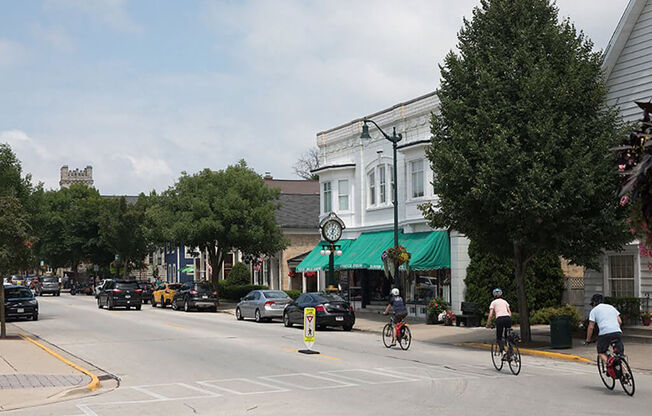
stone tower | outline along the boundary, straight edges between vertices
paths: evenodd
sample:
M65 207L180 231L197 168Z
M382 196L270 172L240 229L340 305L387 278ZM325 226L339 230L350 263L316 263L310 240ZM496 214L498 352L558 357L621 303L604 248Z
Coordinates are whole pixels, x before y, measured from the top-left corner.
M92 166L88 166L82 170L79 169L69 170L69 166L65 165L61 167L60 174L60 188L67 188L73 184L82 184L92 188L93 185L92 170Z

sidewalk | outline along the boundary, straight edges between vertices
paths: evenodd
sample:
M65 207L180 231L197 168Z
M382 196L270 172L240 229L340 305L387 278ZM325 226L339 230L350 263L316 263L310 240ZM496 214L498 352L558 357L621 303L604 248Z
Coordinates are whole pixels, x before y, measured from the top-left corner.
M0 411L18 408L23 408L55 401L61 398L73 390L83 389L91 382L91 378L60 360L26 339L19 336L20 330L8 322L7 327L8 339L0 339Z

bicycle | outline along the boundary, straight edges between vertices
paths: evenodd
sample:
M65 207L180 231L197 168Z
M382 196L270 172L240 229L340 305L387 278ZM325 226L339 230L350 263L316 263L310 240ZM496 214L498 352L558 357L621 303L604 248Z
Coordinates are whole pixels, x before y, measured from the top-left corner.
M521 368L521 355L517 344L521 342L519 335L510 328L506 328L504 337L503 338L507 345L507 351L504 353L500 351L500 347L496 341L492 342L491 347L491 353L493 365L498 371L502 370L505 361L507 361L511 371L515 375L519 375Z
M408 324L402 321L397 323L394 322L394 316L390 316L390 322L384 326L382 334L383 342L386 348L389 348L393 345L391 344L392 338L392 331L395 331L395 338L398 342L402 350L406 350L410 347L412 338L410 330Z
M633 396L635 392L635 385L633 373L627 361L626 356L619 350L619 341L615 339L610 341L610 346L606 353L607 359L607 364L602 360L598 354L596 361L600 377L603 383L609 390L613 390L617 379L619 380L623 389L629 396ZM586 345L595 341L583 343Z

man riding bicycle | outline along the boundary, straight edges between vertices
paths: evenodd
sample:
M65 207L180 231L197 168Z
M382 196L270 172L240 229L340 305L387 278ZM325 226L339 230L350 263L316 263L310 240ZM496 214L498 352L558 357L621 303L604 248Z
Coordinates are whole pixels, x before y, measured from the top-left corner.
M607 365L607 358L606 353L612 341L616 340L619 353L624 353L624 347L622 341L622 332L621 328L622 322L619 311L611 305L602 303L604 298L599 294L593 294L590 305L593 307L589 315L589 321L586 338L586 344L590 343L595 325L597 324L599 331L597 342L597 351L602 361Z
M503 338L505 330L512 327L511 310L508 302L501 298L503 293L500 288L495 288L492 293L495 299L491 302L489 309L489 314L486 326L488 329L492 318L495 313L496 319L495 323L496 333L496 340L502 354L504 351L504 345Z
M386 316L389 312L390 308L393 309L395 315L394 318L394 323L397 324L401 322L406 318L407 314L407 309L405 304L401 296L398 288L393 288L390 293L391 294L388 305L383 313ZM396 346L396 336L395 331L392 331L392 342L390 346Z

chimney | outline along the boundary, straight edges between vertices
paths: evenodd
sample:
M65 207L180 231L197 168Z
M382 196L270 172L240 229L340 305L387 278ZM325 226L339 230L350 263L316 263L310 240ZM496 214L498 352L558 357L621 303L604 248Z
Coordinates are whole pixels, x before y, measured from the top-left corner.
M270 171L266 171L264 177L264 179L271 179L269 180L273 179L273 176L272 176Z

